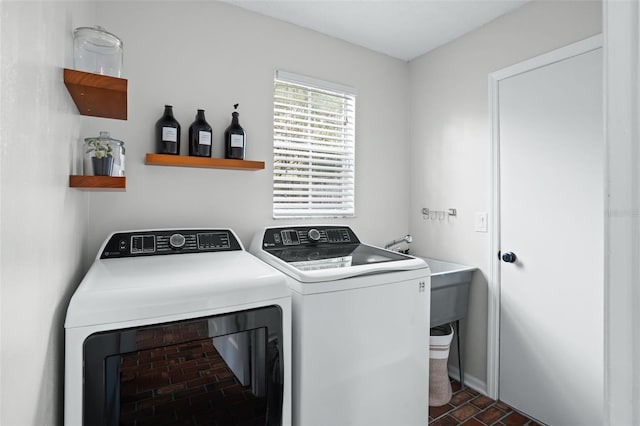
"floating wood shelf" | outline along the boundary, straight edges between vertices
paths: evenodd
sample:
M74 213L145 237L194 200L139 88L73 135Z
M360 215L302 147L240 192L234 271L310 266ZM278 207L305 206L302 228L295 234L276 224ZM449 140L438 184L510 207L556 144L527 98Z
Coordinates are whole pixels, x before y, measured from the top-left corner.
M146 153L145 164L150 165L186 167L211 168L229 169L244 170L250 170L252 171L264 169L266 163L258 161L254 161L214 158L189 156L173 155Z
M64 68L64 82L81 115L127 120L127 80L125 79L73 70Z
M69 181L69 187L90 190L126 190L126 177L100 176L71 175Z

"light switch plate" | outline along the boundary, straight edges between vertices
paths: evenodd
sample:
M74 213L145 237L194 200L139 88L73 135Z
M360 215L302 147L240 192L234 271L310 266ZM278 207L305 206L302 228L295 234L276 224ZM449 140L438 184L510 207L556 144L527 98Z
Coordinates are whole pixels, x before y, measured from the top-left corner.
M475 215L475 231L478 232L488 232L488 214L485 212L476 212Z

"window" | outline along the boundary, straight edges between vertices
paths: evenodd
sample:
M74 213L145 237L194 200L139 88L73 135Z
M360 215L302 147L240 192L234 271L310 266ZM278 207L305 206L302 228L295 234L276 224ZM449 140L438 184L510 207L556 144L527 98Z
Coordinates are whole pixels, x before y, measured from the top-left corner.
M354 216L355 178L355 89L280 71L276 71L274 83L274 147L273 218L344 217Z

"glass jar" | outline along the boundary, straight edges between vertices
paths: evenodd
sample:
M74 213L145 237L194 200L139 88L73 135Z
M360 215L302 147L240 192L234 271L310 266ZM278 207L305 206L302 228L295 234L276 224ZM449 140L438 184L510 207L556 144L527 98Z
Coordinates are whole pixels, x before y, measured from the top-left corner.
M100 175L105 176L125 176L125 149L123 141L111 138L109 132L105 131L101 131L99 137L84 138L84 149L83 174L86 175L96 176Z
M123 57L123 43L118 37L99 26L93 27L79 27L74 30L74 66L77 70L117 77L121 76Z

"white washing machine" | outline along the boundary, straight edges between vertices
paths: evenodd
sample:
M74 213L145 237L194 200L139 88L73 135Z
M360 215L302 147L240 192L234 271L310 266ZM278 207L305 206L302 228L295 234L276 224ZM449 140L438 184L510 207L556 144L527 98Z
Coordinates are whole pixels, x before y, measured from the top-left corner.
M362 244L348 226L292 226L268 228L255 235L249 251L285 274L292 290L293 370L293 424L301 426L363 426L382 425L424 426L428 423L428 350L430 295L430 274L427 264L421 259Z
M65 322L65 425L182 424L192 420L198 424L238 424L289 425L291 421L291 346L290 337L291 315L291 292L283 275L246 252L233 231L226 229L183 229L179 230L150 230L113 233L103 244L93 264L70 301Z

